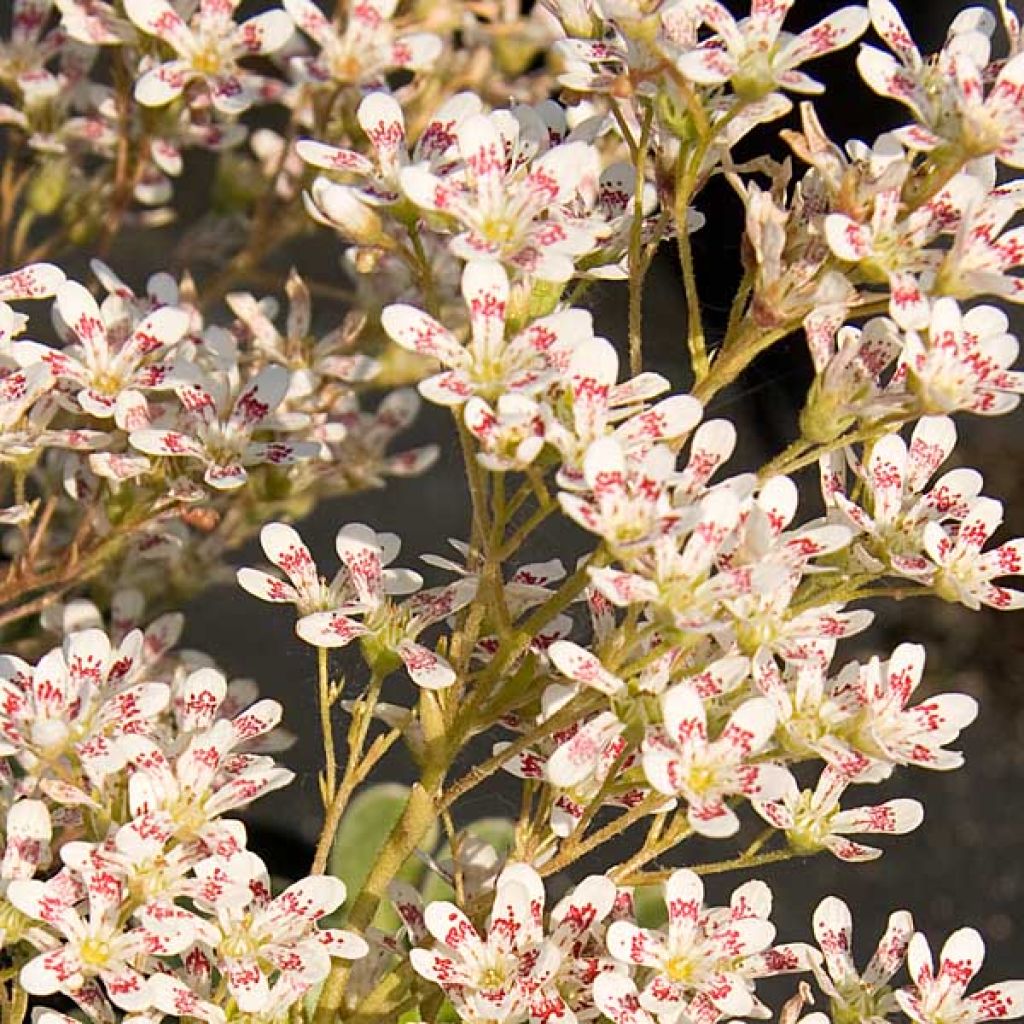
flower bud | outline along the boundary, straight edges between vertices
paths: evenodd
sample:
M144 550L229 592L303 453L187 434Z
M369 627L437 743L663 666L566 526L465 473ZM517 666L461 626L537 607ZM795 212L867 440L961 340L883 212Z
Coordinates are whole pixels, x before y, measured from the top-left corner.
M826 444L841 436L857 419L849 413L848 396L837 392L830 384L825 374L816 377L809 390L806 404L800 415L799 421L802 437L817 444Z
M498 37L495 43L494 52L499 67L504 74L512 77L522 75L536 58L538 53L538 47L535 41L525 37L512 35L507 37Z
M557 4L551 4L549 8L553 10L554 14L561 23L567 35L574 38L601 38L602 23L593 10L592 5L583 0L558 0Z
M258 166L251 161L242 159L236 154L224 153L219 161L213 187L212 198L217 210L226 213L240 213L248 210L267 186Z
M353 187L337 184L325 178L318 178L314 182L310 193L304 197L308 211L318 221L337 230L346 238L357 243L367 245L381 244L385 239L381 220L369 205L362 201Z
M547 315L553 311L560 301L565 290L565 283L561 282L544 281L537 279L531 283L528 295L524 296L525 300L525 311L522 322L526 323Z
M65 199L69 165L65 160L53 159L42 164L33 178L27 191L27 202L30 209L40 216L50 216L54 214Z

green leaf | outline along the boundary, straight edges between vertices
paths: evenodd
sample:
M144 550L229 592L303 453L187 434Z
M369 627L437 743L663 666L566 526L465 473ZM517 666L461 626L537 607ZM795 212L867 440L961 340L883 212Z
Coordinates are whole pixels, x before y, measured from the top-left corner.
M646 885L636 887L634 891L634 903L638 922L642 927L651 928L660 927L667 919L667 912L664 900L663 887L659 885Z
M450 1000L445 999L438 1011L436 1020L438 1024L457 1024L461 1019Z

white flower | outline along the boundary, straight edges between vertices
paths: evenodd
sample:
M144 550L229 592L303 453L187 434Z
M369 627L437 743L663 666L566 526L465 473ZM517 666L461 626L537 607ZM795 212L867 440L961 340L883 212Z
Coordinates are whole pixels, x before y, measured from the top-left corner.
M120 745L129 764L128 799L130 812L136 816L164 812L173 820L175 836L185 842L197 839L213 842L227 831L232 844L236 838L229 823L217 821L221 816L289 783L293 777L292 772L277 765L267 756L240 753L239 748L272 730L280 720L282 709L276 701L263 699L232 719L219 719L206 729L192 734L182 750L167 753L153 740L140 736L125 737Z
M265 11L237 25L232 19L240 0L229 0L216 4L203 4L187 23L166 0L125 0L125 12L141 31L157 37L175 51L175 58L151 68L136 82L135 97L144 106L161 107L177 99L191 82L201 81L216 108L224 114L237 115L249 107L258 96L262 80L256 75L241 70L237 61L247 56L272 53L282 48L293 34L294 26L287 14L279 9Z
M952 933L943 946L936 971L927 939L921 932L915 933L909 944L907 962L913 985L896 992L895 997L901 1010L917 1024L979 1024L984 1021L1015 1019L1024 1015L1024 981L1009 981L991 985L971 995L966 995L967 986L981 967L985 949L981 936L973 928L964 928Z
M677 1021L682 1013L695 1020L753 1015L757 1004L749 978L807 968L802 947L770 948L776 932L768 918L771 908L771 892L763 882L750 881L734 891L728 908L707 908L704 904L704 887L700 877L688 869L676 870L664 884L664 900L668 915L668 925L659 930L641 928L627 920L616 920L608 927L607 940L610 953L621 962L643 971L646 981L637 1002L663 1022ZM598 1003L606 1002L615 990L606 982ZM623 978L615 982L621 989Z
M405 167L399 178L403 192L417 207L449 217L461 230L451 242L452 251L462 259L493 259L517 269L524 275L557 282L567 281L573 274L575 261L595 248L603 226L597 218L576 218L567 210L579 191L591 181L595 187L599 173L597 151L585 141L564 142L535 155L540 141L526 135L520 121L507 114L477 114L462 120L456 131L461 161L441 176L422 166Z
M582 309L564 309L534 320L524 329L506 339L510 291L508 276L502 265L491 260L475 259L467 263L462 277L462 293L470 315L471 339L464 347L450 331L429 314L408 304L388 305L382 312L382 325L389 336L402 347L439 361L448 369L420 383L420 392L429 400L442 405L459 406L475 394L492 402L507 394L534 395L552 382L576 346L593 337L591 316Z
M425 908L424 925L438 943L433 949L413 948L409 958L416 973L442 987L464 1020L485 1020L506 1024L532 1016L543 1016L542 1008L551 1007L550 1011L558 1016L571 1013L559 995L554 980L562 961L559 941L544 935L543 911L545 896L543 882L531 866L515 863L507 865L496 882L489 929L482 937L461 909L449 902L433 902ZM596 893L601 901L596 905L570 902L562 907L562 919L576 936L610 911L615 887L603 879Z
M67 899L58 885L36 880L14 881L8 889L7 899L26 916L43 922L60 937L55 944L28 962L18 975L21 984L29 994L45 996L60 992L76 1000L88 1011L97 999L96 981L102 982L103 990L115 1006L130 1011L146 1010L150 1004L146 980L135 965L143 955L174 956L185 951L198 936L196 920L188 915L165 916L158 913L149 918L144 907L135 912L140 923L135 928L125 928L121 919L127 894L119 877L107 871L88 871L81 876L82 895L87 899L88 909L84 918L77 908L78 899Z
M201 377L197 382L174 382L174 389L184 409L179 430L148 427L132 430L129 435L129 443L140 451L153 456L182 457L198 460L205 468L203 479L210 486L221 491L243 487L248 477L246 466L266 464L279 466L317 457L323 450L318 442L288 440L253 441L252 434L268 426L268 421L284 400L289 386L289 372L279 365L268 365L244 385L233 389L228 382L212 376Z
M268 523L260 531L261 545L269 560L286 574L287 581L257 569L247 568L240 569L237 574L238 583L252 595L272 603L294 603L301 618L318 611L337 609L348 604L353 611L358 609L355 590L348 577L348 569L342 568L329 583L320 577L311 553L297 532L292 527L282 523Z
M339 31L311 0L283 0L283 5L299 29L313 39L320 50L315 56L294 58L293 64L300 76L315 83L334 82L346 85L380 85L388 73L401 70L415 71L427 69L441 55L443 43L440 37L428 32L397 33L393 20L398 0L361 0L348 6L344 31Z
M275 530L268 537L276 552L272 559L288 571L292 586L253 570L244 570L238 582L262 599L297 603L301 615L295 629L302 639L316 647L340 648L360 637L370 658L398 658L418 685L435 690L449 686L455 681L454 671L444 658L415 639L427 626L448 616L469 601L475 588L460 581L448 587L417 594L423 579L410 569L385 568L399 553L401 541L395 534L377 533L363 524L349 524L337 532L336 547L345 569L330 585L320 582L308 551L291 529L275 524ZM402 604L392 601L392 597L415 595Z
M361 101L357 113L357 118L373 149L373 160L352 149L340 148L309 140L298 142L297 152L305 162L333 175L356 179L360 199L371 205L396 203L400 199L399 176L403 168L412 165L438 170L453 159L458 127L466 118L480 112L482 102L474 93L459 93L450 98L435 111L409 153L405 117L398 99L386 92L372 92Z
M938 770L952 770L963 764L961 753L945 749L977 716L977 702L969 695L957 693L939 694L915 706L907 706L922 677L926 653L920 645L905 643L896 648L886 663L875 657L863 666L855 661L844 668L831 686L831 696L847 713L854 728L847 741L861 759L861 764L851 763L845 766L849 774L863 781L876 781L889 775L895 765L911 765Z
M821 93L825 87L796 68L801 64L851 44L865 32L870 21L864 8L852 6L843 8L796 36L782 32L782 22L793 1L768 4L755 2L750 16L738 23L724 6L714 0L687 4L715 33L712 38L677 58L677 67L687 77L702 85L718 85L729 81L738 95L749 100L759 99L777 88L804 93Z
M982 605L1004 610L1017 608L1024 604L1024 593L992 582L1002 577L1020 575L1024 572L1024 539L1009 541L990 551L983 551L984 545L1002 521L1002 504L994 499L978 497L970 501L959 523L950 533L938 523L932 522L925 526L923 537L925 550L937 569L932 585L937 593L946 600L962 603L975 610Z
M323 875L307 877L289 886L275 898L271 898L269 877L262 860L246 850L227 857L214 857L197 865L195 874L200 882L195 903L211 917L211 934L208 941L215 951L215 966L226 980L228 990L243 1013L259 1014L268 1011L273 996L274 1009L279 1012L328 976L331 958L356 960L366 955L369 947L361 937L341 929L317 929L318 921L337 910L346 898L346 887L340 879Z
M994 153L998 159L1012 167L1024 167L1024 104L1020 103L1024 80L1024 55L1018 53L1003 64L987 92L983 76L990 52L989 38L995 19L984 9L968 8L955 20L943 49L930 61L923 60L898 12L889 0L868 0L872 23L897 57L870 46L863 47L856 63L862 76L871 88L908 106L918 123L898 133L906 145L928 152L946 141L958 144L972 157Z
M889 982L903 965L913 929L913 919L908 911L898 911L890 915L885 932L880 939L876 950L863 973L858 972L852 958L852 920L848 906L836 897L828 897L816 907L813 919L813 928L816 940L824 956L823 965L815 960L812 965L819 985L831 1001L833 1011L837 1017L854 1017L868 1024L883 1024L897 1008Z
M881 856L882 851L853 840L847 836L873 833L902 835L914 830L923 820L924 813L922 805L914 799L895 799L879 805L840 810L839 801L850 782L849 778L831 766L826 766L814 790L799 791L795 788L777 803L759 808L762 816L784 831L793 850L812 852L826 849L841 860L857 862L871 860Z
M131 329L130 335L117 346L111 337L99 307L88 291L78 283L69 281L59 287L56 299L57 311L76 343L70 350L58 351L34 342L16 342L11 352L22 367L43 361L57 380L68 382L80 407L91 416L102 419L112 419L120 403L137 400L136 392L167 387L174 366L163 358L185 336L191 319L185 310L170 306L156 308Z
M643 769L651 785L659 792L686 799L688 819L694 830L710 837L721 838L733 835L739 828L739 818L726 802L726 797L739 794L758 799L755 808L762 803L780 798L794 785L789 771L781 765L753 760L769 745L776 725L776 716L771 703L763 698L749 699L737 708L714 741L709 738L704 703L693 685L681 684L666 691L661 700L664 724L648 730L643 749Z
M872 570L886 565L899 575L929 581L935 568L924 553L924 531L928 524L962 520L983 485L978 471L964 467L946 472L928 488L929 481L954 448L957 434L952 420L946 417L922 417L914 427L909 446L898 434L887 435L872 444L864 465L856 467L859 503L849 500L846 480L837 465L845 456L822 461L823 493L828 504L834 505L840 515L863 533L858 549Z
M1017 357L1019 346L1016 338L1008 332L1009 320L1002 311L992 306L977 306L963 314L954 298L944 297L933 302L926 335L914 331L908 332L901 360L909 374L909 387L920 401L923 412L934 414L966 410L983 415L1001 415L1016 408L1024 391L1024 373L1007 369Z
M0 692L3 696L0 712L0 751L18 761L27 773L26 786L31 787L45 779L44 787L59 785L64 795L89 802L88 792L125 767L125 758L120 742L128 735L141 736L153 732L169 699L169 687L159 682L131 682L142 653L143 635L139 630L128 634L115 650L106 634L95 628L69 634L61 648L51 650L34 667L12 655L0 655Z

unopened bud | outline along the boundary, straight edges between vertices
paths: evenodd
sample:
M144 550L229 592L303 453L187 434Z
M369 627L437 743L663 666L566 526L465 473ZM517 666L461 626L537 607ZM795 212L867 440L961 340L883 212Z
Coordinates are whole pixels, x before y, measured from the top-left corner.
M261 195L266 186L265 181L257 165L232 153L223 153L218 163L212 191L212 200L216 211L224 213L239 213L249 209L257 197Z
M547 5L564 28L568 38L600 38L602 33L602 22L596 17L591 5L584 0L559 0L558 4L551 4Z
M799 421L802 437L817 444L826 444L841 436L855 421L855 417L850 416L845 395L837 393L835 389L829 386L827 375L818 375L810 387L806 404L800 415Z
M547 315L553 311L561 299L565 289L565 282L544 281L539 279L533 281L526 296L525 310L522 322L526 323Z
M658 115L659 124L663 124L672 135L681 140L692 141L698 137L691 113L684 103L670 93L666 91L658 94L655 99L655 104Z
M525 37L507 36L509 37L498 37L495 43L494 51L498 66L503 73L514 78L524 73L537 56L538 48L535 42Z
M32 179L27 192L27 204L33 212L41 216L50 216L55 213L65 198L68 175L68 162L63 160L55 159L43 163Z
M304 197L308 211L318 221L337 230L347 239L365 245L380 244L385 238L381 220L371 207L359 198L356 189L332 182L325 178L318 178L313 184L311 192Z

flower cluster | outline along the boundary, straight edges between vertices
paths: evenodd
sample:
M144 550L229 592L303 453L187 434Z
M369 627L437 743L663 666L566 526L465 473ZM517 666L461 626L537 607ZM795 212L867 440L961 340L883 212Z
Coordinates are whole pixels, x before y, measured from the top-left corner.
M662 887L667 923L659 928L637 926L633 892L598 874L584 879L546 915L543 879L526 864L510 863L496 880L487 931L483 935L455 904L439 901L422 908L405 905L402 916L413 920L412 936L431 945L414 947L409 955L416 973L444 989L462 1020L492 1020L505 1024L521 1021L589 1019L601 1014L616 1024L663 1024L681 1019L711 1022L739 1015L766 1019L772 1014L756 996L758 979L799 972L812 975L837 1019L887 1020L897 1009L918 1024L954 1019L968 1023L1016 1018L1024 1014L1024 982L993 984L969 996L965 991L984 960L984 945L977 932L967 927L953 934L943 946L937 971L926 940L906 911L894 913L868 967L860 975L851 956L851 913L841 900L828 896L814 912L813 928L817 946L799 942L774 945L775 929L770 920L772 893L763 882L751 881L735 889L726 907L707 907L701 877L686 868L672 873ZM906 966L909 982L898 989L892 979Z
M225 551L242 538L221 523L242 492L268 508L373 485L384 476L419 472L433 461L430 449L389 454L387 444L399 426L390 410L401 403L407 422L415 412L414 396L400 389L384 400L377 415L360 410L360 390L379 368L372 358L353 351L352 329L342 326L318 338L311 329L310 295L301 279L294 275L286 336L274 327L277 301L234 292L229 298L238 318L229 328L204 319L191 286L162 273L150 278L145 294L136 294L107 267L96 261L93 268L105 294L101 301L51 264L33 264L3 277L0 316L7 325L0 355L4 402L0 418L0 461L20 481L15 504L3 509L4 522L28 531L43 527L33 547L35 572L59 563L70 538L78 537L86 552L116 559L122 585L139 584L163 566L188 590L183 551L212 572ZM51 343L28 339L28 320L11 304L51 297L56 335ZM336 466L351 462L349 478L334 474ZM42 496L51 501L44 521Z
M18 977L30 996L65 995L93 1020L109 1020L114 1011L194 1016L218 1024L226 1018L214 995L222 984L241 1008L256 1018L274 1019L328 974L332 956L356 960L367 952L364 941L348 932L315 927L345 900L345 886L337 879L320 876L302 879L274 897L265 864L247 848L245 827L229 815L290 781L293 775L262 751L279 747L281 706L273 700L255 700L241 680L230 683L213 665L191 666L189 657L171 646L182 623L156 620L148 629L125 630L116 645L96 623L95 609L82 605L63 614L64 641L33 665L11 655L2 656L2 751L8 771L3 797L7 818L4 860L5 947L30 950ZM137 596L125 591L119 607L137 610Z
M255 596L269 602L294 604L299 614L295 632L306 642L321 649L341 648L360 638L368 662L375 666L398 657L415 683L430 690L446 687L456 680L448 661L416 640L423 629L461 609L473 596L472 590L461 583L431 590L421 590L423 579L411 570L386 568L400 550L400 539L393 534L379 534L363 524L351 524L338 531L335 547L344 567L329 583L319 575L311 553L296 532L285 524L275 522L264 527L260 537L267 556L287 576L287 581L252 568L238 570L238 583ZM407 595L409 600L398 603L390 598Z
M961 11L937 54L922 54L891 0L839 6L800 32L786 26L793 0L753 0L742 13L714 0L544 0L540 3L364 0L14 0L0 55L0 694L0 1024L67 1024L66 1009L102 1024L158 1024L162 1016L225 1024L462 1020L468 1024L705 1024L770 1017L768 976L794 988L779 1024L981 1023L1024 1016L1024 981L969 990L985 950L972 928L953 932L936 962L908 911L895 912L867 968L854 965L849 908L828 896L813 915L816 944L776 941L770 889L756 877L736 884L726 905L710 903L702 876L823 853L852 864L873 859L925 821L922 803L887 787L964 764L958 738L978 714L978 699L903 636L872 656L867 633L886 597L1010 611L1024 607L1024 540L999 537L1004 508L964 459L965 421L1012 413L1024 393L1015 328L1002 304L1024 302L1024 31L1009 3ZM315 652L316 683L296 661L288 692L319 711L323 823L309 873L289 863L273 878L237 815L289 782L282 706L179 643L184 599L230 577L261 601L294 607L296 636ZM398 535L351 521L336 531L337 572L325 577L294 523L329 499L428 471L440 448L391 450L424 401L452 420L465 475L466 533L411 570ZM716 401L765 350L796 334L807 342L786 354L813 374L789 445L757 465ZM872 140L832 140L820 123L813 63L873 33L851 60L870 93L898 103L898 126ZM714 215L716 182L742 207L742 278L721 331L700 299L708 275L690 237ZM664 242L678 251L688 365L645 369L645 280ZM469 821L469 800L503 771L522 794L514 817ZM628 337L619 347L590 291L623 283ZM406 749L415 783L360 791L397 746ZM167 269L127 283L113 271L168 240ZM257 533L271 568L227 568L227 554ZM757 149L765 129L790 113L786 159ZM583 868L590 872L551 906L545 880ZM548 521L560 519L559 558L543 552ZM612 840L646 835L609 861ZM93 279L68 277L88 251ZM805 1017L814 982L823 1006Z

